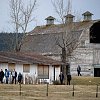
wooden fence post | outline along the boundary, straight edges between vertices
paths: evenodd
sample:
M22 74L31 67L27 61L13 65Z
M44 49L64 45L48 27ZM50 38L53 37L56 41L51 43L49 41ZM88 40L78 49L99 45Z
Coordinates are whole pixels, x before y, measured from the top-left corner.
M21 83L19 83L20 87L20 97L21 95Z
M96 99L98 96L98 85L97 83L96 94Z
M72 96L74 96L74 82L73 85L73 89Z
M48 84L47 82L47 87L46 96L48 96Z

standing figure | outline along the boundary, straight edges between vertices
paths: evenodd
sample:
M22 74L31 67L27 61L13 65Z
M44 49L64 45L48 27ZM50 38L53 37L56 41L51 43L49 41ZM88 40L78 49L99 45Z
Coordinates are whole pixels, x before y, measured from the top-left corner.
M0 79L1 83L3 83L4 73L2 69L1 68L0 75Z
M17 71L16 73L15 68L12 72L12 84L13 84L15 80L15 85L16 83Z
M70 85L71 77L71 75L69 73L67 76L67 85Z
M5 72L6 84L8 84L9 72L6 68L5 71Z
M18 82L21 83L22 79L22 75L19 71L18 78Z
M61 72L59 76L60 78L60 83L63 84L64 76L62 72Z
M78 64L77 70L78 76L80 75L81 77L81 72L80 74L81 70L81 68Z

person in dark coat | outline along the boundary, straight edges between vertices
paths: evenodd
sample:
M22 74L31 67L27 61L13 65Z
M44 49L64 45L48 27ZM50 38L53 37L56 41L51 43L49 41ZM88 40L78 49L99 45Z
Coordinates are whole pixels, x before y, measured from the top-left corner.
M81 68L78 64L77 70L78 76L81 76Z
M12 85L14 82L14 80L16 85L17 72L15 70L15 68L12 72Z
M22 75L19 71L18 78L18 82L21 83L22 81Z
M64 76L62 72L61 72L59 76L60 77L60 81L61 85L63 84Z
M67 76L67 85L70 85L71 77L71 75L69 73Z
M0 79L1 83L3 83L4 73L2 69L1 68L0 75Z

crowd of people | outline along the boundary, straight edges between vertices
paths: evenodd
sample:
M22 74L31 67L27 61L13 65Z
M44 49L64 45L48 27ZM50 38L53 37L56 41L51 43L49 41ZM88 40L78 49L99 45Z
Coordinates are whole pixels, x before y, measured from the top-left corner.
M1 68L0 75L0 81L1 83L5 83L8 84L9 82L9 78L11 75L11 81L12 85L14 82L16 85L17 81L16 81L18 77L18 83L21 83L22 81L22 74L19 72L18 76L17 73L15 70L15 69L12 71L8 71L6 68L4 72ZM5 82L4 80L5 78Z

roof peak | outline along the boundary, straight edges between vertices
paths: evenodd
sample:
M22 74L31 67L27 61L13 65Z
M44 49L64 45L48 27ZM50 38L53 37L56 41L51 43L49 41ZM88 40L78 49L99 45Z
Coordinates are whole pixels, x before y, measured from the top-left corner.
M52 20L56 19L52 16L48 16L48 17L44 19L46 20Z
M91 12L87 11L86 12L81 15L93 15Z

